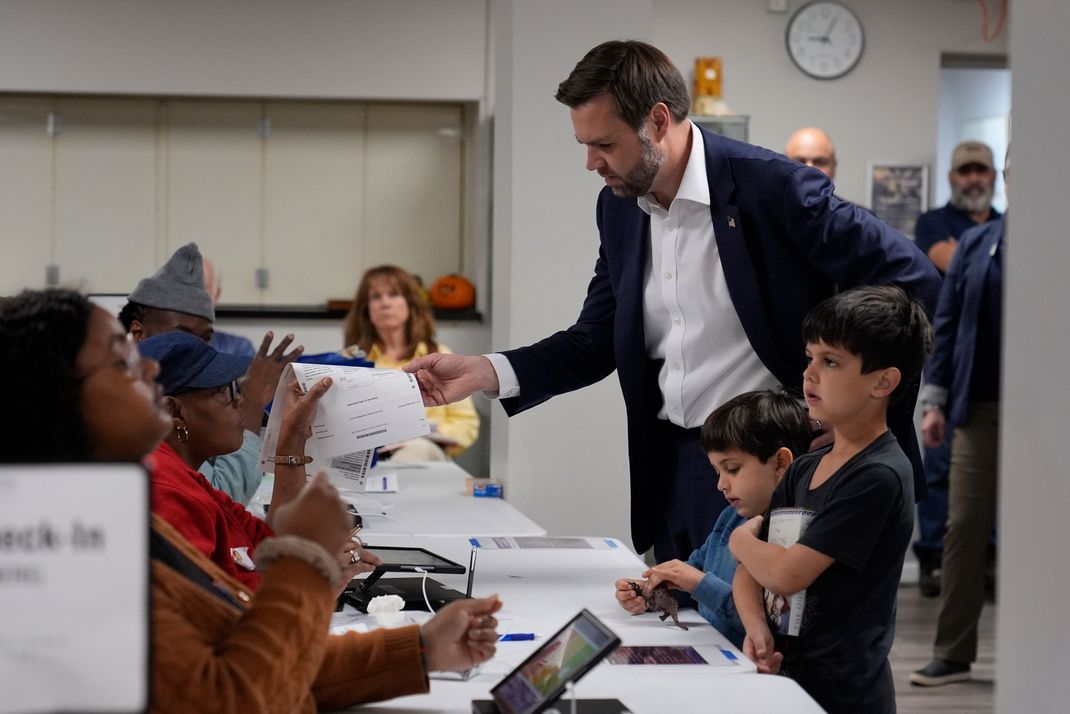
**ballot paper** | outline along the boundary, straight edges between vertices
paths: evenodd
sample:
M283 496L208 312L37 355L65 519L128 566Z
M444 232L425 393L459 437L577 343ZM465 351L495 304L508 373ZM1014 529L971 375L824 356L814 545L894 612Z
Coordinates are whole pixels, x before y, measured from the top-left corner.
M260 454L260 466L263 471L274 473L274 465L269 459L276 454L280 426L286 411L287 391L295 378L304 391L323 377L331 377L333 384L318 402L305 452L313 461L309 470L328 469L337 457L345 462L351 474L359 472L361 477L365 476L372 460L360 454L382 445L427 435L430 431L419 388L414 376L403 371L349 366L291 363L280 378Z

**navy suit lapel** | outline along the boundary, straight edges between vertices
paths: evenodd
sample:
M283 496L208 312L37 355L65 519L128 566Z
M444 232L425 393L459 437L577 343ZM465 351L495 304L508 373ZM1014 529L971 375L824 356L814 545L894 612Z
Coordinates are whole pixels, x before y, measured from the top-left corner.
M967 324L971 345L976 332L977 322L987 273L992 263L1002 235L1002 226L992 226L986 233L985 239L977 248L981 252L967 276L967 290L963 307L964 315L968 316Z
M785 376L777 369L780 365L769 319L752 261L749 254L738 207L731 203L735 187L728 162L718 146L716 137L702 130L706 154L706 167L711 203L711 214L717 246L729 293L738 316L751 345L760 359L772 373L784 382Z
M641 358L646 354L643 306L645 265L649 247L649 216L636 206L634 211L627 211L631 218L629 226L622 226L617 254L620 260L619 288L616 292L617 308L616 326L621 332L616 341L618 345L630 346L632 355Z

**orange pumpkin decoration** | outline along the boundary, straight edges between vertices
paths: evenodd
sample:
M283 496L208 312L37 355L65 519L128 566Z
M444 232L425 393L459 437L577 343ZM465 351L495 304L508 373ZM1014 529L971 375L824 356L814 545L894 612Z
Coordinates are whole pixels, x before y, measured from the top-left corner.
M475 306L475 287L469 280L459 274L453 273L438 278L431 286L430 295L431 304L436 308L446 310L457 310L470 309Z

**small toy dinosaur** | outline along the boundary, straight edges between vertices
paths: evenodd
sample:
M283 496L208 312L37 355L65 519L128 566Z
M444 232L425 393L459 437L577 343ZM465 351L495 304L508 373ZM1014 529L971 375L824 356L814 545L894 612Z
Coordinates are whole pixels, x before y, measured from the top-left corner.
M630 586L638 596L643 597L646 603L647 611L661 611L660 620L664 621L667 617L671 617L675 625L685 631L689 628L678 620L678 602L666 583L659 584L648 594L644 593L641 582L633 581Z

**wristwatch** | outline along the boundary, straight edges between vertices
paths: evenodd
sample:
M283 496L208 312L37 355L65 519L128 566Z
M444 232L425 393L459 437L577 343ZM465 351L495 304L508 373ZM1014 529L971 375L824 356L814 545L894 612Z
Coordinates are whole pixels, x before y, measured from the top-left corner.
M285 455L283 456L279 456L267 457L269 462L279 465L292 465L290 466L304 465L312 462L312 457L304 455Z

